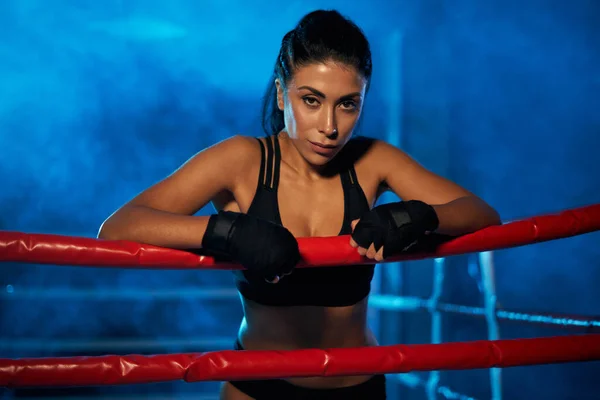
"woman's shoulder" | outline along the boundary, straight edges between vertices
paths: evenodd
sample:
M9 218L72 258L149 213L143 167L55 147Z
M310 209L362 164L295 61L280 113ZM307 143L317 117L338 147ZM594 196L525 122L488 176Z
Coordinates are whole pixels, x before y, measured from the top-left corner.
M221 168L223 172L227 172L236 175L243 171L247 171L260 160L261 154L257 138L240 134L236 134L211 145L198 152L189 160L185 164L187 168L202 171L207 170L208 165L215 167Z
M215 146L226 147L230 150L247 151L251 151L258 148L257 138L252 136L241 134L235 134L217 143Z
M260 148L256 137L240 134L236 134L220 141L206 149L203 151L210 151L214 153L218 153L219 158L234 160L238 162L251 161L255 159L257 155L260 157Z

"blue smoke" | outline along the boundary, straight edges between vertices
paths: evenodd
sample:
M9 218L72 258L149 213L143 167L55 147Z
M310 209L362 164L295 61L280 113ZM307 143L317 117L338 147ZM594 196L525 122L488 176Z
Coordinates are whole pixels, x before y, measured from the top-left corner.
M76 5L68 1L6 1L2 4L0 54L0 229L94 237L102 221L116 208L181 165L196 152L236 133L261 136L259 104L283 36L305 13L317 7L337 8L363 26L373 46L375 73L362 128L363 134L386 139L391 114L402 117L402 146L427 166L454 180L486 199L508 220L600 202L600 179L596 153L600 145L600 54L598 50L600 6L591 0L568 3L436 1L408 2L311 2L289 1L275 7L270 3L172 1L168 2L112 1ZM214 272L127 270L3 264L0 268L0 357L141 352L151 353L221 349L233 340L242 314L235 295L210 301L201 296L202 289L233 288L230 273ZM496 252L498 297L505 308L594 315L600 305L597 233L576 238ZM505 372L505 398L564 398L568 393L579 398L598 389L598 364L518 368ZM479 304L478 287L468 275L466 257L450 261L444 300L461 304ZM477 398L486 398L489 388L484 371L442 374L442 384ZM485 325L451 317L444 324L444 341L486 338ZM195 385L167 384L108 389L104 392L171 393L215 391L217 384ZM428 296L429 274L412 269L409 295ZM541 328L506 325L502 337L523 337L558 333ZM407 317L407 342L428 341L429 327ZM401 110L389 110L389 91L401 91ZM144 292L186 292L181 296L138 297ZM87 293L123 293L121 298L92 298ZM390 47L390 37L401 33L402 49ZM392 71L390 58L401 58L402 71ZM41 348L39 342L60 344L62 348ZM41 296L51 290L64 292L55 298ZM404 398L421 398L417 390L406 392ZM164 346L146 346L151 340L163 340ZM21 394L5 390L5 398Z

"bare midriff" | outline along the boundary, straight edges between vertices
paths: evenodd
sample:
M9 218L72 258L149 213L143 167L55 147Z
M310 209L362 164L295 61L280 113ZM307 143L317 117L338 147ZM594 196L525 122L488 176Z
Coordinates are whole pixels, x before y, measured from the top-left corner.
M377 345L376 339L367 325L367 298L351 306L339 307L302 306L281 307L265 306L241 297L245 316L239 329L239 339L245 350L293 350L311 348L339 348L373 346ZM370 376L344 376L342 377L291 378L286 380L295 385L312 388L330 388L352 386L368 380Z

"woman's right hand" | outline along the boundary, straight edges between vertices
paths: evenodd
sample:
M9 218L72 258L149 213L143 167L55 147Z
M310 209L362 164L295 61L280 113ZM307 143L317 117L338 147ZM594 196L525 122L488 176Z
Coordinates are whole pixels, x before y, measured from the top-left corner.
M250 215L227 211L222 211L211 216L202 241L202 248L227 255L250 271L254 272L269 282L276 283L282 277L291 273L293 269L301 259L299 251L298 243L289 230L282 226L263 219L257 218Z

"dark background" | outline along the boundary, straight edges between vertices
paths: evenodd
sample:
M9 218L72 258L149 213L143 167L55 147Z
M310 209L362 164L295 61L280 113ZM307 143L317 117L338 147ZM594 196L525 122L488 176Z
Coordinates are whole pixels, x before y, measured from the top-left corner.
M260 102L283 36L305 13L317 8L336 8L358 22L372 42L375 75L361 127L361 134L385 139L405 149L427 167L463 185L496 207L506 221L600 202L598 151L600 144L600 23L600 4L596 1L454 1L426 0L418 2L356 1L219 2L110 0L99 2L3 0L0 24L0 229L94 237L102 221L124 202L173 171L196 152L234 134L261 135L259 120ZM0 268L0 357L184 352L231 348L242 313L228 272L152 271L3 264ZM599 233L495 252L496 283L500 307L598 316L600 305ZM503 388L505 399L589 399L600 397L600 364L588 363L504 369ZM1 398L94 396L199 397L198 393L215 394L218 383L172 383L108 388L2 391ZM431 294L432 261L379 266L374 291L426 297ZM428 343L431 339L429 314L373 313L373 323L382 343ZM482 305L482 296L473 275L473 255L448 258L442 300L460 304ZM442 372L440 384L478 399L491 398L488 370ZM485 320L448 315L442 321L442 341L487 339ZM568 333L553 328L502 323L500 337L532 337ZM409 389L390 381L391 398L425 399L423 388ZM225 288L223 299L207 298L206 289Z

